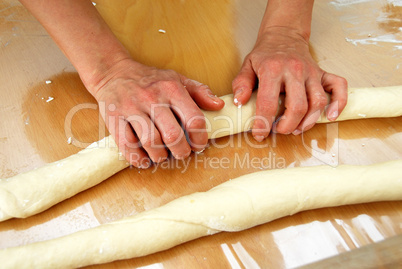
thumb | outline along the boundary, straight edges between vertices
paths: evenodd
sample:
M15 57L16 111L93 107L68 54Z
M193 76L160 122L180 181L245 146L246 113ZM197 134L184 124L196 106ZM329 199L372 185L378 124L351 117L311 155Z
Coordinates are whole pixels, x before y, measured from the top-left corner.
M346 79L330 73L324 73L322 80L322 86L326 92L331 93L331 99L326 111L327 117L330 121L334 121L341 113L345 107L347 103L348 95L348 85Z
M181 76L182 83L187 90L190 95L199 107L205 110L211 110L215 111L219 110L223 108L225 103L220 98L213 94L209 87L197 81Z
M232 86L234 97L234 105L240 106L247 103L250 98L253 89L254 89L256 82L256 75L253 69L250 61L246 59L243 64L239 73L233 81Z

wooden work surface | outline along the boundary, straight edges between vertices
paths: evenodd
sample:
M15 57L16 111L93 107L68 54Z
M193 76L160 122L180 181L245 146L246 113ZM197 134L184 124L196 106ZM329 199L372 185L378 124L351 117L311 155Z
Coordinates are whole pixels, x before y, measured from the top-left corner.
M58 237L115 220L157 207L178 197L198 191L203 191L235 177L264 169L279 169L288 167L347 164L365 165L402 158L402 117L382 119L367 119L320 125L300 136L272 135L262 143L253 142L250 134L241 134L210 141L210 147L203 153L182 161L171 160L149 170L126 169L102 183L67 200L38 215L25 219L14 219L0 223L0 249ZM87 93L74 69L36 20L16 0L1 0L0 8L0 178L7 178L68 156L79 151L81 147L98 140L106 134L104 124L99 118L95 100ZM265 5L264 1L233 0L205 1L190 0L164 1L111 1L101 0L96 6L122 41L139 61L163 68L172 68L208 85L219 95L231 93L231 82L239 68L243 58L252 47ZM275 268L299 266L382 240L402 233L402 201L353 205L307 211L238 233L223 233L193 241L163 252L141 258L121 261L95 267L104 268L125 268L151 266L149 268L254 268L256 264L263 268ZM393 5L388 1L322 0L315 3L311 42L311 51L315 59L324 70L346 77L351 87L402 85L402 7ZM72 145L66 142L71 135L73 139Z

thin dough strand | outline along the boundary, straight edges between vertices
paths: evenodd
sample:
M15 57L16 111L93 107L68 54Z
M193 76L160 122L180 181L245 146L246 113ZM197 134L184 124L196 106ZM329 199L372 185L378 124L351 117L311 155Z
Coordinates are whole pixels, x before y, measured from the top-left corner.
M289 215L302 211L319 208L378 201L402 200L402 159L379 164L367 166L351 166L345 165L334 168L327 166L293 168L263 171L243 176L226 182L206 192L196 193L179 198L163 206L114 222L55 239L0 251L0 259L4 268L72 268L143 256L164 250L194 239L223 231L232 232L247 229Z
M0 179L0 222L12 218L25 218L41 212L62 201L71 197L76 194L100 183L116 173L124 169L129 165L121 156L113 139L110 135L76 154L57 162L51 163L43 167L5 179ZM348 104L337 120L338 121L364 118L387 117L396 117L402 115L402 86L394 86L390 87L348 89ZM233 104L233 94L221 97L225 102L225 107L219 111L203 111L207 122L207 129L209 138L217 138L250 130L255 112L256 91L254 92L249 102L240 108ZM278 109L277 116L283 112L283 95ZM317 123L329 122L323 114Z

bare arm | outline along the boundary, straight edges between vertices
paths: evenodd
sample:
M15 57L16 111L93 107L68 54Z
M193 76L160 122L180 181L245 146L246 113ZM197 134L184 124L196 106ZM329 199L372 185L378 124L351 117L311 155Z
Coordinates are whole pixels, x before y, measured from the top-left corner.
M83 0L44 0L38 1L24 0L19 1L37 18L78 71L87 89L94 95L96 87L100 82L102 75L120 61L131 58L127 51L114 35L95 8L91 1Z
M121 151L132 165L145 168L150 165L151 161L158 162L168 158L168 148L175 158L186 158L192 150L198 151L203 149L207 142L207 136L204 117L198 106L211 110L220 110L223 106L223 101L213 95L208 87L185 77L171 70L162 70L146 66L134 61L127 51L114 35L90 1L86 0L21 0L22 4L39 20L77 70L84 84L88 90L105 109L101 113L110 132L115 139ZM189 139L187 140L184 131L187 131ZM180 119L180 123L176 119L176 115Z
M277 27L284 27L288 29L292 29L307 41L309 39L311 31L311 27L312 13L314 1L312 0L269 0L266 9L259 31L259 36L263 36L265 32L270 30L270 28Z
M311 31L313 0L269 0L266 9L259 31L256 44L251 53L247 56L239 73L233 82L233 89L235 96L234 103L243 104L247 102L258 78L259 84L259 89L256 108L256 119L253 126L253 136L260 141L267 137L273 127L277 133L287 134L292 133L296 135L311 128L327 105L327 100L325 96L325 91L333 93L331 103L326 109L328 119L335 120L346 105L347 95L347 84L345 79L323 71L312 58L310 54L308 44ZM276 125L274 125L274 116L277 108L280 91L286 93L285 105L285 113Z

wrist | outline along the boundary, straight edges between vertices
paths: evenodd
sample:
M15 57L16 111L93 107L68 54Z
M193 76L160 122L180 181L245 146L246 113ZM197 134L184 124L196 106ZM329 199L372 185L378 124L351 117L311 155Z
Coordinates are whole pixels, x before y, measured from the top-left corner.
M298 41L308 45L309 42L310 32L304 32L297 28L293 28L289 26L281 26L277 25L279 26L271 26L265 27L259 31L257 38L257 42L266 39L274 38L278 42L284 41L290 38L293 40L292 42Z
M84 60L80 63L75 63L76 68L83 83L87 90L95 97L100 88L109 81L112 77L119 65L128 60L131 60L131 56L126 52L124 50L120 51L113 51L109 50L102 53L95 53L99 55L90 57L92 59Z
M275 30L281 30L290 31L290 34L300 36L307 42L309 41L311 30L311 25L313 5L314 1L312 0L269 0L259 31L259 37Z

